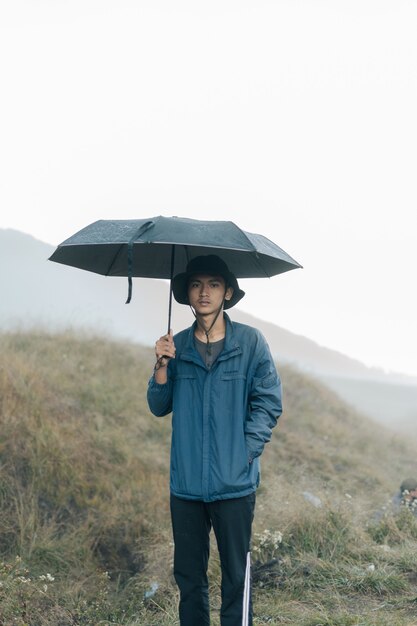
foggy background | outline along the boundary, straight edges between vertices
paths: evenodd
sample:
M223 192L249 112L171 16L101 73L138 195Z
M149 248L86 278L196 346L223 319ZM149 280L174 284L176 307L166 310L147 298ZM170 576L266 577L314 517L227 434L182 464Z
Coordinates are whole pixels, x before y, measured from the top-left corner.
M161 214L207 219L230 219L247 230L267 235L305 267L269 280L240 281L247 294L238 308L375 367L417 375L417 301L415 293L416 246L417 96L417 4L411 1L383 0L193 1L124 0L112 1L15 0L0 4L0 173L0 228L18 229L54 246L95 219L143 218Z

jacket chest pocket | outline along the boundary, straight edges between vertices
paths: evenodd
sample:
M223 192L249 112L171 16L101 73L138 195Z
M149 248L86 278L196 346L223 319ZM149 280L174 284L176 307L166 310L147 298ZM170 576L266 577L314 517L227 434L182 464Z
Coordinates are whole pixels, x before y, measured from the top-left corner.
M223 410L228 413L242 415L242 411L244 412L245 408L247 393L246 377L244 374L234 373L225 373L220 376L220 382L218 394Z
M224 381L239 381L243 382L246 381L246 375L242 374L234 373L225 373L221 375L221 380Z
M196 378L197 377L193 374L192 373L188 374L186 373L182 373L184 374L176 374L173 379L174 381L175 382L185 380L195 380Z
M190 412L194 410L198 399L197 380L195 374L191 373L182 373L176 375L173 379L173 410L178 411L182 414Z

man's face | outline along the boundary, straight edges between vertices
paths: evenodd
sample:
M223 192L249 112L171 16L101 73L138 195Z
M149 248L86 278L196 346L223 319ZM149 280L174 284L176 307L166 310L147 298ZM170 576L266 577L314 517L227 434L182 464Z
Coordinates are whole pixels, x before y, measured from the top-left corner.
M188 295L190 304L199 315L209 315L217 312L223 302L223 298L230 299L234 290L230 287L226 290L225 280L222 276L202 275L198 274L193 276L190 280L188 286Z

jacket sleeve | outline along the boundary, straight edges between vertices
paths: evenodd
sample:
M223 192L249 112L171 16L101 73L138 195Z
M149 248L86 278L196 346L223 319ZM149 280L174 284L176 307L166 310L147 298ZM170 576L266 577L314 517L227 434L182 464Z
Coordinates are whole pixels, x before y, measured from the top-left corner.
M155 416L164 416L172 411L172 400L173 384L169 366L168 368L168 381L164 384L160 384L156 382L154 376L149 380L147 394L147 399L150 410Z
M270 440L273 428L282 412L281 381L268 347L262 336L263 347L253 377L248 400L248 412L245 425L245 436L248 454L250 461L262 454L265 444Z

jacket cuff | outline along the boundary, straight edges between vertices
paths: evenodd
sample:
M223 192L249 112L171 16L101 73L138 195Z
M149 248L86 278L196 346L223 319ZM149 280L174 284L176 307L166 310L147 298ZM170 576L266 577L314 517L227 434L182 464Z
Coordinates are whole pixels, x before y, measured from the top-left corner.
M155 379L153 375L152 377L149 381L149 387L153 390L159 391L163 391L167 386L169 382L168 380L167 382L160 384L162 383L158 383Z
M259 457L262 453L263 449L263 446L261 450L252 450L248 448L247 450L248 456L248 460L249 464L251 464L255 458Z

